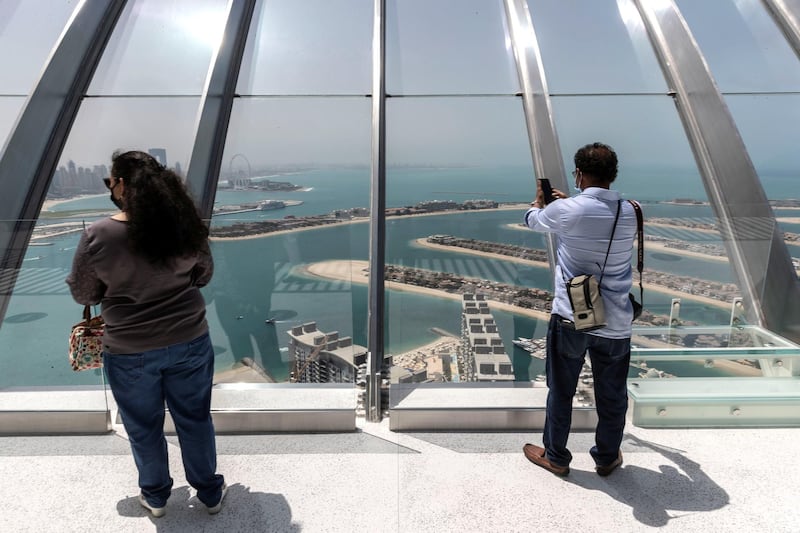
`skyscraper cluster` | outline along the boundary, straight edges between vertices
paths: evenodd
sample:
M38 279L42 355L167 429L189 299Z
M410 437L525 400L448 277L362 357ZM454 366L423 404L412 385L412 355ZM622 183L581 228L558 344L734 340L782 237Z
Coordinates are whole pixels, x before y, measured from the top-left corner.
M97 194L106 191L105 186L102 180L109 176L109 168L105 165L95 165L91 167L76 166L75 161L69 160L66 166L62 165L54 173L48 197L60 198L69 197L85 194Z
M48 198L68 198L85 194L98 194L106 191L103 179L109 177L110 170L107 165L103 164L89 167L77 166L73 160L69 160L66 165L61 165L54 173L48 194ZM148 153L164 166L168 166L166 148L149 148ZM176 161L174 170L180 175L182 175L180 164Z

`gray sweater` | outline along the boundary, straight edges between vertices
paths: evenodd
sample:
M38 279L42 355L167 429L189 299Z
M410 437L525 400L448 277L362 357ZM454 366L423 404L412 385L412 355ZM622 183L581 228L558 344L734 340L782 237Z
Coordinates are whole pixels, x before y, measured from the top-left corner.
M72 270L66 281L76 302L85 305L101 304L101 313L105 321L104 348L107 352L118 354L137 353L189 341L207 332L208 328L205 316L205 303L199 288L207 284L213 273L213 261L208 246L197 255L172 259L167 267L155 265L132 251L127 235L127 223L108 218L92 223L82 235L73 260Z

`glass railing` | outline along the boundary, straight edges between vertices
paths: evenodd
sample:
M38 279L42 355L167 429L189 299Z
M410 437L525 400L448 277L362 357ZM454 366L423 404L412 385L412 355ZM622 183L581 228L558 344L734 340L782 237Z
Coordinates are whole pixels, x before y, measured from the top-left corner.
M367 278L362 271L353 268L354 256L360 261L366 261L368 219L360 217L305 215L301 199L315 196L302 192L270 192L246 190L219 193L218 197L244 197L233 214L231 204L219 205L212 224L212 252L215 262L214 278L204 292L208 306L208 318L216 355L216 383L354 383L365 370L367 348L366 329L367 286L352 278Z
M229 412L264 407L254 390L270 390L271 397L287 397L294 383L308 399L325 393L308 385L341 383L358 396L366 368L368 219L343 208L327 218L314 213L315 194L328 205L334 197L324 183L342 185L343 176L294 191L221 191L212 228L212 251L217 269L210 285L203 289L216 357L216 384ZM491 388L543 387L545 337L550 277L544 245L527 240L538 235L520 230L518 219L526 207L500 204L469 210L455 209L415 216L411 213L387 212L391 247L387 259L387 352L394 362L387 379L398 385L420 383L423 388L432 383L482 389L461 406L450 400L440 410L497 407L517 409L519 396L492 396ZM726 271L730 265L715 260L716 254L687 248L722 245L708 242L708 232L698 231L700 242L655 246L646 241L645 312L634 329L629 388L634 401L636 422L644 425L792 423L795 411L783 407L799 400L800 346L747 321L746 305L736 284L709 281L717 262ZM11 297L1 329L0 391L25 394L0 401L2 411L20 411L20 401L31 410L105 411L106 397L84 393L104 387L101 371L73 372L68 365L66 339L70 326L80 320L80 310L64 284L83 225L110 214L105 194L46 204L15 280L5 278ZM576 407L593 407L591 371L587 366L576 396ZM466 231L473 239L443 238L442 230ZM671 264L671 274L649 269L659 261ZM308 202L311 213L305 217L293 194ZM405 169L404 173L430 175L431 169ZM366 180L365 168L353 173L353 179ZM477 238L490 229L498 235L486 240ZM723 412L689 408L708 404ZM434 277L413 275L408 270L438 274ZM682 228L687 219L670 220ZM270 200L284 203L272 210ZM239 195L237 214L232 195ZM747 402L761 405L756 412ZM479 332L473 321L481 318Z
M540 408L545 377L544 344L553 286L545 238L520 225L535 189L531 142L503 3L498 0L387 2L385 161L373 161L371 81L372 6L350 0L335 2L258 2L228 127L211 226L216 275L203 291L216 357L217 396L227 410L259 410L267 404L252 391L273 390L277 396L321 394L325 384L339 383L351 394L365 384L368 319L371 166L386 173L386 301L381 320L385 329L386 385L407 401L414 388L446 391L418 405L445 409ZM754 324L754 300L765 296L752 259L747 284L741 281L741 254L762 259L768 272L775 219L720 221L638 12L631 0L600 1L579 17L565 4L529 0L566 177L576 148L597 139L611 144L620 156L620 175L613 187L642 203L645 214L645 312L635 325L630 382L635 402L655 404L642 420L689 424L704 402L745 398L781 410L797 398L798 346ZM190 161L201 92L222 19L223 1L131 3L122 17L73 125L41 216L18 271L4 274L3 288L10 297L0 330L0 391L26 394L0 400L1 411L36 405L28 392L64 409L75 409L76 393L104 387L100 371L73 373L67 363L66 334L81 315L64 282L83 225L112 212L101 178L107 177L110 152L122 146L147 147L181 174ZM680 2L723 91L749 93L724 94L780 225L792 261L800 269L800 226L791 127L797 108L797 64L758 1L725 8L726 28L747 28L751 19L762 29L749 39L747 59L766 75L738 79L742 72L718 36L739 35L701 26L694 3ZM0 141L8 137L27 92L24 84L0 95ZM153 83L130 66L152 59L173 75ZM707 424L723 423L732 412L738 423L753 423L748 410L726 404L727 413L707 412ZM575 406L591 409L591 369L585 368ZM763 60L760 50L777 38L783 44L778 63ZM588 48L619 60L608 66L578 52ZM153 41L149 31L162 14L171 25ZM164 56L162 47L178 34L186 45ZM525 404L515 392L530 389L541 389ZM102 394L80 404L105 409ZM42 62L29 58L28 85ZM728 221L737 229L733 237L719 231ZM62 1L62 19L72 10Z
M633 402L633 424L648 427L693 426L793 426L800 423L797 413L800 402L800 346L759 327L734 325L727 327L689 327L635 328L628 388Z

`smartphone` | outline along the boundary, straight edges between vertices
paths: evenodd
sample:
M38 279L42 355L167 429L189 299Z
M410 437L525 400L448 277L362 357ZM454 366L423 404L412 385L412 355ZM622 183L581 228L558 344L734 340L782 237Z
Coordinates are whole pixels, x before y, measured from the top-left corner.
M551 203L554 199L552 188L550 183L548 179L540 179L541 188L543 192L544 200L545 205Z

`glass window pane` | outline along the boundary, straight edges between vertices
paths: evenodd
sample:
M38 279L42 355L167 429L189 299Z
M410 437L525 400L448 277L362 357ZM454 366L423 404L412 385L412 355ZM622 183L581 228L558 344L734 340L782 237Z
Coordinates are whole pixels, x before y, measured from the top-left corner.
M677 0L677 4L698 44L721 91L800 91L800 62L776 24L760 0L709 0L700 2L689 0Z
M718 221L708 202L703 183L672 100L666 97L648 96L629 97L606 96L602 97L555 97L553 101L555 119L567 170L574 168L573 155L580 146L595 141L606 142L614 148L619 158L619 176L612 186L628 198L642 201L645 220L645 312L636 325L668 325L672 299L679 298L681 324L707 326L730 324L733 298L742 296L718 229Z
M5 73L0 79L0 94L13 95L27 95L37 81L52 50L77 4L78 0L6 0L0 3L0 72Z
M366 359L367 278L356 265L368 264L371 102L364 98L241 98L234 103L212 222L212 241L217 270L208 291L210 325L217 349L218 380L244 382L354 382L358 368Z
M149 150L160 147L166 151L166 165L181 171L186 169L191 153L200 98L123 98L105 97L84 100L61 156L59 168L68 168L68 161L73 161L77 167L92 168L96 165L110 165L111 154L116 150ZM103 184L99 182L100 190L106 198L107 192ZM107 201L102 207L112 206ZM51 190L58 182L54 179Z
M513 343L520 337L545 336L548 302L545 292L535 295L532 289L552 286L542 236L516 229L536 189L521 99L512 97L390 99L387 104L386 339L385 352L393 354L392 383L423 381L527 381L544 372L544 362Z
M54 202L48 200L44 206L21 265L0 330L0 342L3 347L3 356L0 360L0 390L5 389L45 386L100 385L103 381L99 370L73 372L67 357L67 339L70 326L80 322L83 308L74 302L65 281L70 269L80 230L81 219L69 218L49 210L55 208ZM102 406L94 405L85 408L96 408ZM4 279L4 291L8 287Z
M795 264L795 268L800 272L800 172L797 165L797 154L798 138L795 126L800 120L800 95L727 95L726 100L773 209L778 224L784 232L786 244Z
M5 75L0 79L0 94L27 95L38 80L45 63L78 2L77 0L9 0L0 2L0 72L13 73L13 77ZM41 16L45 11L48 16Z
M10 134L25 103L26 98L22 97L0 97L0 146L4 146Z
M590 2L571 0L555 2L548 0L527 0L539 45L549 92L562 94L667 92L667 86L647 35L639 13L632 0L594 0Z
M244 55L237 88L239 94L255 95L274 94L367 94L371 92L372 76L372 44L373 3L369 0L279 0L258 3Z
M112 151L121 148L149 150L153 146L167 149L170 167L181 163L185 167L189 154L199 99L171 99L99 98L84 101L64 149L23 262L23 266L14 288L0 333L0 343L12 353L35 353L36 357L14 358L14 367L0 373L1 386L56 385L101 383L100 374L93 371L73 372L67 362L65 326L80 322L82 308L74 302L64 281L70 271L75 250L83 225L116 212L108 197L102 178L107 177ZM125 121L125 127L118 127L121 119ZM169 121L162 119L168 113Z
M165 95L184 94L199 95L203 89L212 56L216 50L223 33L227 15L226 2L222 0L136 0L128 3L115 28L89 88L89 95Z
M499 0L445 0L433 2L426 0L396 0L387 2L386 25L386 89L389 94L512 94L519 92L519 84L505 20L503 2Z

